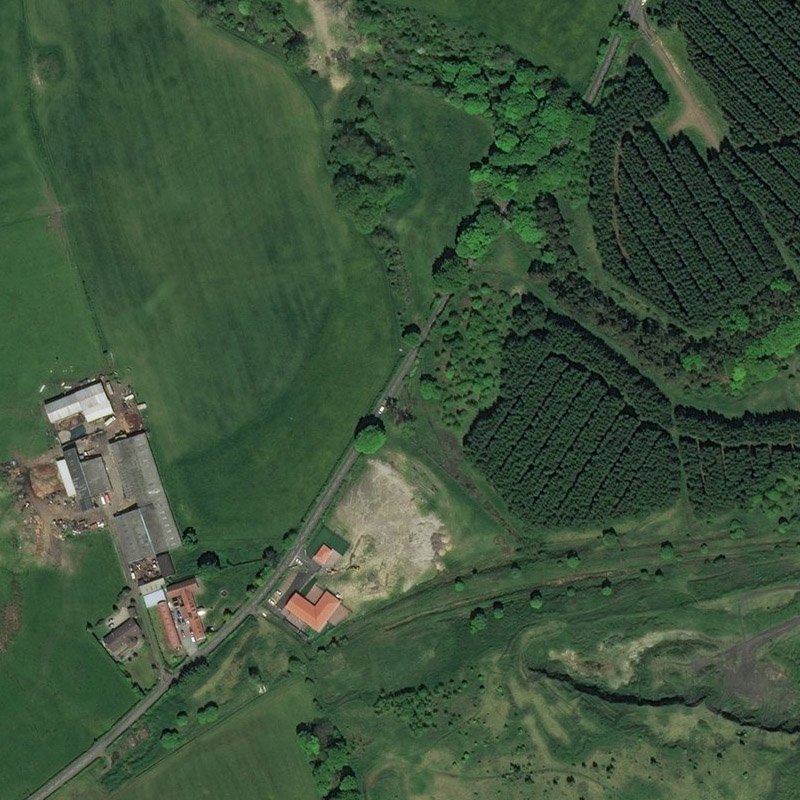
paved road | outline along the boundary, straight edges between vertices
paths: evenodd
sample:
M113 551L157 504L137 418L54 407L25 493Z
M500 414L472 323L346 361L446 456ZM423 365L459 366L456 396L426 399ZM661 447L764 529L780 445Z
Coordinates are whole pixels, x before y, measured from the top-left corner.
M357 459L358 453L349 446L322 493L316 501L301 526L294 547L284 555L272 576L226 622L219 632L199 648L195 657L208 656L215 650L251 615L256 613L258 608L274 590L294 561L303 553L307 540L327 510ZM148 694L108 731L104 734L85 752L31 795L27 800L45 800L94 761L104 756L106 749L142 717L169 689L180 670L165 670L161 672L158 683ZM433 325L448 303L451 296L447 295L438 300L421 331L420 344L407 352L398 366L373 409L374 414L378 413L386 398L396 395L413 366L421 346L427 338Z

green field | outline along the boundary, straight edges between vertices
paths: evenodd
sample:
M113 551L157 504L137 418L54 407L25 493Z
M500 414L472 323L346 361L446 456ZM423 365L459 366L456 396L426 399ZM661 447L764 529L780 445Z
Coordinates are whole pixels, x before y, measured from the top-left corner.
M3 261L0 297L0 413L4 422L0 428L0 460L5 460L12 451L36 452L46 441L44 418L39 410L41 384L48 384L44 395L56 393L61 379L73 380L98 370L103 362L79 278L57 226L48 221L55 206L37 162L35 144L30 134L27 106L32 89L27 56L20 39L21 5L12 2L0 8L0 63L4 77L0 91L0 248Z
M181 800L236 798L243 800L276 800L287 797L297 800L313 800L317 795L310 769L297 742L295 726L316 717L310 696L301 682L287 684L256 699L233 717L216 726L118 791L107 794L93 782L91 771L81 776L56 795L57 800L97 800L104 797L119 800L156 800L166 795Z
M137 697L129 681L86 627L108 614L122 584L116 555L106 534L95 534L67 544L67 556L73 568L68 572L28 567L24 573L0 572L0 585L12 585L12 596L3 604L4 638L9 637L0 650L0 692L4 699L4 713L0 719L0 739L5 753L0 770L4 798L23 797L86 748L129 708ZM17 614L18 630L8 630L11 609Z
M597 50L600 40L608 34L609 24L619 5L618 0L577 0L571 3L546 0L388 0L387 5L410 6L442 17L460 25L482 32L495 40L509 45L524 54L534 63L547 65L560 74L580 93L586 89L595 66Z
M41 0L29 4L34 39L61 46L68 72L61 82L47 85L37 98L36 108L57 191L69 210L67 221L75 251L119 371L149 404L148 424L180 525L194 525L203 542L237 558L256 553L300 520L391 368L394 333L385 321L390 318L388 291L380 265L338 214L322 163L319 120L307 96L279 63L200 24L180 2L99 9L89 2L70 6Z
M468 177L469 164L481 158L492 141L490 128L484 120L472 117L447 104L430 92L397 84L387 88L380 97L379 113L389 132L411 159L415 168L415 191L403 207L395 211L395 225L412 281L416 303L421 317L425 316L433 295L432 264L446 246L452 246L458 224L473 210L475 205Z

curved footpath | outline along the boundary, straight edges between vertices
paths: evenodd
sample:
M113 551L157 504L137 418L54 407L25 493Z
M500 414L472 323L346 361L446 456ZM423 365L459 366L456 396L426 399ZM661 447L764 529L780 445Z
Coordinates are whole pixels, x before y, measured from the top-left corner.
M294 547L284 555L270 579L257 590L226 622L219 633L198 649L195 658L207 657L215 650L250 616L256 613L258 608L275 589L286 571L303 552L308 539L327 510L356 461L359 455L352 447L348 447L340 462L302 524ZM169 689L177 678L180 670L169 670L163 669L155 687L108 731L95 741L91 747L36 791L29 796L27 800L44 800L81 772L97 759L104 756L107 748L141 718ZM427 338L434 324L449 302L451 295L445 295L438 300L421 331L420 344L408 351L396 369L373 409L373 414L379 414L385 398L395 396L414 364L420 348Z

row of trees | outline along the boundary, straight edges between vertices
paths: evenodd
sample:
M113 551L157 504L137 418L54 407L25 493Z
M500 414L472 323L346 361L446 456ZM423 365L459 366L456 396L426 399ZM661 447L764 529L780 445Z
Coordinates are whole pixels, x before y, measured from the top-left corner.
M509 339L505 348L500 399L475 420L464 442L468 457L486 474L514 512L534 525L567 525L629 515L666 506L678 496L677 452L667 431L653 420L669 415L669 405L654 387L592 336L571 332L569 321L548 314L543 327ZM645 411L641 413L635 401L639 399Z
M419 734L430 728L436 728L438 724L437 719L444 716L455 717L449 710L448 705L449 701L458 696L466 685L466 681L458 684L452 679L448 684L438 683L431 688L423 684L390 692L382 691L375 700L373 708L377 715L391 714L408 725L413 734Z
M191 0L200 16L210 18L214 23L232 31L251 42L271 50L277 50L288 64L296 69L307 67L309 55L308 41L303 32L293 26L287 17L285 7L282 0Z
M392 143L382 130L379 120L369 99L361 95L347 111L334 120L328 159L328 164L333 176L333 184L340 206L353 220L356 228L363 234L372 234L384 220L389 207L404 191L414 168L408 158L396 151Z
M677 23L686 36L691 61L713 90L731 127L731 135L735 142L774 141L800 130L800 119L795 111L800 105L800 50L796 44L800 37L800 7L794 2L772 3L767 0L726 0L721 9L718 0L666 0L661 11L662 23L668 25Z
M746 304L758 289L786 271L780 254L753 204L747 199L721 163L715 161L713 170L700 156L690 141L681 135L665 145L650 124L623 137L620 149L616 205L617 245L621 256L610 265L614 274L689 326L708 327L733 307Z
M349 746L339 730L328 720L321 719L299 725L296 730L298 741L312 768L319 797L325 800L362 800L363 796L354 770L351 764L352 755Z
M719 155L720 161L735 174L749 196L755 199L778 236L780 236L796 257L800 257L800 171L800 137L795 136L769 145L748 146L735 149L728 143L724 144Z

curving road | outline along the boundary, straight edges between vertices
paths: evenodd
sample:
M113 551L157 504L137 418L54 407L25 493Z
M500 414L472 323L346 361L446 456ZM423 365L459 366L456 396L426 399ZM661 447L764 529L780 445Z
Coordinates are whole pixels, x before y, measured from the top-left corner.
M301 525L294 547L284 555L272 575L226 622L217 634L198 649L195 658L211 655L248 617L256 613L258 608L275 589L291 565L303 552L308 539L327 510L359 456L352 447L348 447L330 478ZM31 795L27 800L44 800L81 772L97 759L104 756L107 748L131 727L169 690L179 673L179 669L171 670L163 669L155 687L108 731L95 741L91 747ZM406 352L372 410L372 414L379 414L386 398L395 396L411 370L421 347L427 339L434 324L449 302L452 295L445 295L438 300L421 331L420 344Z

